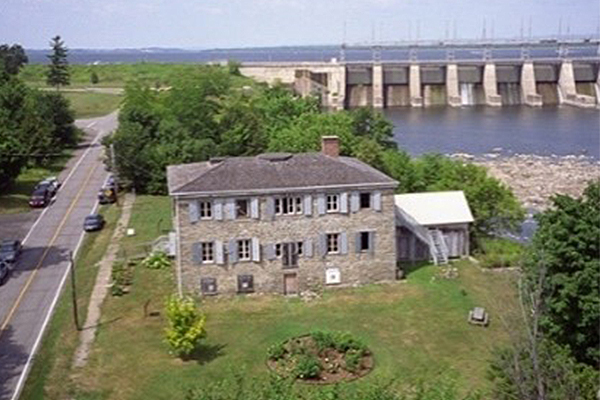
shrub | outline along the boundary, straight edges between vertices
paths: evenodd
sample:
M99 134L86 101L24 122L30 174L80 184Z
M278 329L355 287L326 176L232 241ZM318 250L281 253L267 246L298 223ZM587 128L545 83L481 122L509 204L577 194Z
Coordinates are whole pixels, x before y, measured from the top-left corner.
M165 331L167 343L176 354L181 357L186 357L191 355L198 347L202 339L206 337L205 322L206 324L206 316L199 311L191 298L187 297L171 296L166 303L166 314L168 321L168 326Z
M357 372L360 368L363 355L363 351L351 350L344 354L345 369L350 372Z
M483 268L497 268L519 266L521 263L524 253L524 246L517 242L509 239L501 238L487 238L481 240L480 249L477 255Z
M314 341L318 348L320 352L328 348L335 348L335 341L333 333L328 331L314 331L310 333L310 335Z
M362 353L366 350L366 345L360 340L355 338L348 332L338 332L334 334L335 349L339 351L345 353L352 350Z
M320 374L322 367L319 361L315 356L306 354L300 355L297 359L297 363L294 369L294 373L295 377L303 379L317 378Z
M285 346L281 343L277 344L275 344L269 347L267 352L268 356L268 358L275 361L281 358L285 355L286 351Z
M163 252L156 252L151 254L144 259L141 264L146 268L151 269L159 269L168 268L171 264L170 260L169 260L167 255Z

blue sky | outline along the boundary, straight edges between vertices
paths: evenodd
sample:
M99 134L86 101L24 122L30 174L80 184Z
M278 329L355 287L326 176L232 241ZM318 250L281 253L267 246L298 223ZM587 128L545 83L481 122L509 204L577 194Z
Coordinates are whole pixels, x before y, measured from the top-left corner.
M562 32L574 34L597 34L600 17L600 0L595 0L0 0L0 43L19 43L28 48L46 48L50 37L60 33L70 48L93 48L162 47L201 48L320 44L340 44L344 37L344 24L348 43L368 42L372 39L386 41L414 39L418 31L420 39L442 39L454 36L455 29L458 38L481 38L485 19L487 37L515 37L520 35L522 25L527 36L531 19L533 36L556 35L562 17Z

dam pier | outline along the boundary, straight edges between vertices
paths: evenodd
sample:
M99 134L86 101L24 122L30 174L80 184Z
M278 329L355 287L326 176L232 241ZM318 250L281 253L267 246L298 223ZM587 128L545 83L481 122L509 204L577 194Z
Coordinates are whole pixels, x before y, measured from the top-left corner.
M341 48L339 58L333 58L328 62L244 62L240 69L243 74L271 84L278 82L292 86L300 95L320 95L324 106L339 109L366 106L377 108L449 106L454 107L481 105L496 107L515 105L539 106L564 104L584 108L598 108L600 104L599 40L561 42L554 40L542 40L534 42L508 42L484 43L399 45ZM371 55L370 59L350 57L353 51Z

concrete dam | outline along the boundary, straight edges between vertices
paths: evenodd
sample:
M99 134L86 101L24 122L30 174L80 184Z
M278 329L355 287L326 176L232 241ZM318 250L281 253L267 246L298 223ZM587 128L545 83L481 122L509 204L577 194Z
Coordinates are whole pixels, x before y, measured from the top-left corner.
M600 57L595 54L591 56L569 55L565 44L556 44L556 57L529 57L530 52L540 43L527 45L511 46L519 49L520 57L492 58L495 49L483 44L472 46L468 49L480 48L483 55L480 59L458 59L455 55L465 48L457 46L436 50L445 52L445 59L431 59L419 60L414 46L407 49L408 59L404 60L383 59L374 51L373 60L361 61L348 61L334 58L329 62L276 62L244 63L240 69L243 74L271 84L277 82L289 85L302 95L316 95L321 97L324 106L339 109L366 106L378 108L395 107L471 106L484 105L496 107L514 105L536 106L563 104L587 108L598 108L600 103ZM495 45L502 50L503 45Z

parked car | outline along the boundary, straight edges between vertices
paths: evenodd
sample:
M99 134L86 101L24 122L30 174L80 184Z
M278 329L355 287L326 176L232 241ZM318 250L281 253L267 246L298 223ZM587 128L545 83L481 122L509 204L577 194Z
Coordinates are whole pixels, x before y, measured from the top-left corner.
M0 261L2 261L11 264L15 264L21 254L22 250L22 243L18 240L3 240L0 244Z
M114 188L104 187L99 190L98 195L98 200L100 204L105 204L112 203L116 202L117 198L116 197L116 192Z
M105 221L102 215L98 214L91 214L85 218L83 227L86 232L101 230L105 224Z
M10 267L9 266L6 262L0 261L0 285L4 284L8 278L11 271Z
M50 203L52 199L56 194L60 186L60 183L56 177L49 177L36 185L30 199L29 204L32 207L44 207Z

